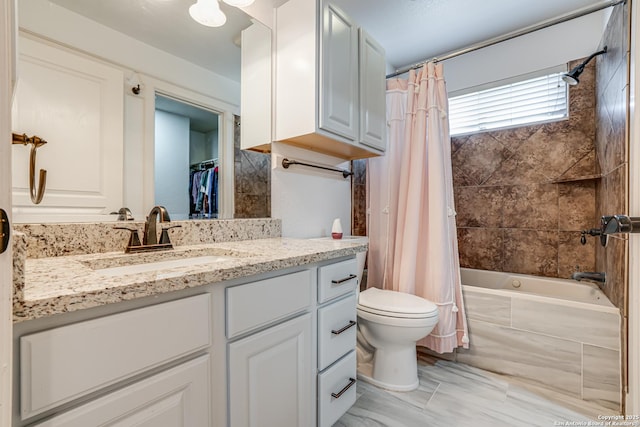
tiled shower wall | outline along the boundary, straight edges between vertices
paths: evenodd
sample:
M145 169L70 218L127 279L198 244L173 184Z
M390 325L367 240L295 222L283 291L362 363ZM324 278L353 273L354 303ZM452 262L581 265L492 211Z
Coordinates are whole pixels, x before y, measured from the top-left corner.
M366 169L367 163L366 159L352 161L352 170L354 174L352 178L352 234L358 236L367 236L366 209Z
M234 218L263 218L271 216L270 208L271 204L271 186L270 155L240 149L240 117L234 115L234 157L235 161L234 165L235 169L235 209Z
M569 277L574 270L593 271L595 264L595 239L590 238L585 246L580 244L580 230L592 228L597 225L595 213L597 178L599 174L595 150L595 67L592 61L580 77L580 84L569 88L569 119L560 121L511 129L485 132L452 138L452 160L461 267L556 277Z
M629 22L628 3L614 8L600 45L607 46L607 54L598 57L598 71L596 81L597 100L596 105L596 145L602 176L596 188L597 200L596 211L598 216L618 214L628 214L628 167L627 111L629 86L628 71L629 35ZM610 237L606 249L599 245L596 250L597 270L607 272L607 282L604 291L613 304L622 310L625 317L627 308L625 303L628 275L627 263L628 235L615 235Z

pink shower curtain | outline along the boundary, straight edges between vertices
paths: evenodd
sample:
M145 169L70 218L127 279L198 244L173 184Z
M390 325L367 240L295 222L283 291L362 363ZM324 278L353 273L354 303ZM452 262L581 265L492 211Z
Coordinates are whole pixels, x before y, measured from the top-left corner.
M450 138L448 120L448 102L442 64L428 63L418 72L410 71L408 80L395 79L387 81L387 118L389 126L388 151L384 157L369 160L367 172L369 219L369 244L368 283L372 286L418 295L435 303L439 310L439 322L430 335L417 343L440 353L450 352L458 346L468 347L467 325L462 297L457 242L451 166Z

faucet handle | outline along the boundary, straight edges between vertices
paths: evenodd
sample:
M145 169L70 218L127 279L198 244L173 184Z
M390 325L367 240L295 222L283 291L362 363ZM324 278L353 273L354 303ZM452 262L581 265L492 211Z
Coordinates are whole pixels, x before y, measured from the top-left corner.
M130 247L138 246L142 246L139 238L138 230L136 228L124 227L113 227L113 229L120 230L125 230L130 231L130 235L129 240L127 246L127 252Z
M582 230L581 233L581 237L580 241L583 246L587 243L586 235L588 234L591 236L600 236L601 234L601 230L597 228L591 228L593 229L586 230Z
M168 230L174 228L182 227L182 225L173 225L171 226L163 227L161 233L159 244L171 244L168 233Z

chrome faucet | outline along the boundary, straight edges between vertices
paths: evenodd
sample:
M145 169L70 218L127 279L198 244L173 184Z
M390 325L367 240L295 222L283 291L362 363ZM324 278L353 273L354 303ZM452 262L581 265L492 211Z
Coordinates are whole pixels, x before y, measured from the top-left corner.
M120 221L132 221L135 219L134 218L129 208L125 207L121 207L117 213L118 215L117 220Z
M158 244L158 240L157 231L156 225L157 221L161 222L170 222L170 217L168 212L166 208L162 206L154 206L149 213L147 217L147 221L145 223L143 239L143 246L149 245L153 245Z
M157 228L157 222L163 223L171 221L167 209L162 206L154 206L151 210L144 225L144 231L142 243L140 241L137 227L120 226L112 227L115 229L129 230L130 234L129 241L125 249L125 253L171 249L174 247L170 241L168 230L172 228L181 227L181 225L166 226L162 227L160 241L158 241Z
M606 279L606 273L602 272L575 272L571 275L571 279L578 281L586 280L595 283L599 285L597 286L603 287L605 283Z

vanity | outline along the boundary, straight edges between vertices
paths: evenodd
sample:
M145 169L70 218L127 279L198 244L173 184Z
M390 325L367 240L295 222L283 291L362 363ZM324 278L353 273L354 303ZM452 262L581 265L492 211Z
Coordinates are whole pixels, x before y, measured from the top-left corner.
M337 165L347 160L383 155L385 149L384 92L384 51L355 23L326 0L274 1L279 11L269 10L266 26L248 19L242 37L242 81L221 76L172 53L159 50L51 1L20 2L20 49L16 55L23 83L17 94L16 126L46 136L50 141L43 164L50 171L49 192L37 208L27 198L24 169L15 168L13 196L14 221L31 223L15 226L14 255L13 427L40 426L143 425L148 426L332 426L356 400L356 253L366 251L366 244L345 241L285 239L280 220L172 221L183 227L167 231L175 249L150 253L124 253L125 246L138 247L128 230L113 230L115 222L51 224L42 221L98 221L127 205L137 219L160 201L154 168L163 171L182 193L188 183L157 166L153 155L160 152L154 124L160 97L174 98L213 111L217 116L218 155L219 165L219 219L237 216L238 186L265 194L271 168L267 164L262 185L241 185L247 179L233 176L240 163L240 147L267 154L276 143L306 149L304 160ZM349 184L327 191L331 201L348 200ZM275 66L283 61L297 64L308 59L310 73ZM303 175L325 191L335 177ZM329 219L343 216L344 202L322 212ZM73 112L44 120L28 111ZM329 75L349 75L349 95L346 99L342 79L329 79ZM296 193L275 178L274 191ZM23 151L14 150L14 164L26 164ZM308 224L319 236L324 218ZM290 50L288 43L305 40L302 49ZM40 84L34 94L23 91L31 82ZM274 149L271 160L281 172L283 168ZM141 222L127 221L125 225L143 231ZM299 87L289 81L288 72L300 80ZM347 34L349 52L339 49ZM303 210L288 209L299 217L306 217ZM287 201L275 200L269 206L284 206ZM95 119L87 122L77 119L88 115ZM328 107L317 113L318 102ZM182 211L166 204L173 214Z
M192 227L204 227L191 220L182 222L184 229L176 229L176 249L147 254L125 254L113 251L31 259L26 257L26 236L16 246L16 253L25 263L17 269L14 334L14 426L82 426L118 423L155 426L331 426L356 400L356 253L367 249L366 245L344 241L291 239L257 236L250 239L186 245ZM253 221L276 224L270 234L278 235L278 220L238 220L242 227Z

